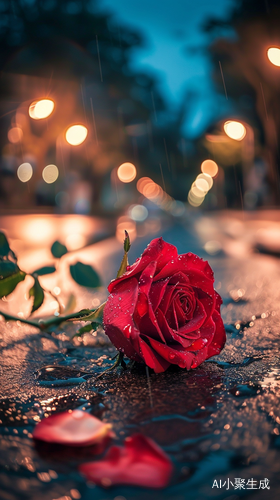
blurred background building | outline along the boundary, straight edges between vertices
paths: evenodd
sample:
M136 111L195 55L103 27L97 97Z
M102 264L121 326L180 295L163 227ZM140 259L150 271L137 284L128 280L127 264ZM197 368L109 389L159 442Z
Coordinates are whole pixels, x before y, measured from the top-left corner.
M162 208L178 213L187 207L208 209L231 208L253 208L279 205L279 156L278 139L280 128L280 8L278 0L226 0L187 2L137 2L101 0L0 0L0 208L22 210L43 209L64 213L96 214L122 212L124 208L147 200ZM145 217L143 209L137 208L134 217Z

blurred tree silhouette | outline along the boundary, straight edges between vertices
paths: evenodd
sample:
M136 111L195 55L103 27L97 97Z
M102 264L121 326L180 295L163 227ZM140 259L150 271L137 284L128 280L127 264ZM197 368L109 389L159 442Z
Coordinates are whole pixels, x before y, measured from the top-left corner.
M253 121L261 130L261 136L264 147L264 155L269 166L269 181L274 198L271 203L279 203L279 172L280 164L278 142L280 131L280 68L273 66L267 56L267 49L272 46L280 47L280 9L279 0L238 0L226 19L211 19L204 25L204 29L211 37L210 51L213 64L213 77L219 91L224 94L224 87L221 75L219 61L221 64L227 92L229 97L235 100L238 108L246 119ZM258 117L254 116L256 111Z
M181 154L178 147L182 115L178 116L171 124L161 120L161 116L167 109L158 88L156 79L146 74L133 71L130 66L134 51L145 43L142 36L126 27L118 26L111 14L99 12L96 0L0 0L0 68L3 74L0 81L1 103L1 122L2 172L15 175L16 167L23 161L28 161L29 157L34 159L35 172L29 184L34 192L39 181L43 167L48 163L63 162L65 170L78 169L85 179L93 183L95 188L95 200L98 204L105 173L116 167L123 161L134 161L141 175L151 175L162 184L159 163L162 163L168 189L176 193L176 174L172 173L173 164L183 171ZM85 122L89 130L89 137L84 146L69 150L65 145L61 134L70 123ZM32 101L47 96L53 98L56 104L55 111L47 120L33 121L28 115L28 106ZM23 129L22 143L7 144L7 129L16 125ZM17 184L17 191L12 203L22 203L24 198L18 199L24 187ZM6 202L10 199L11 181L5 186L2 182L2 194L6 193ZM53 200L55 191L48 192ZM27 197L23 202L29 204Z

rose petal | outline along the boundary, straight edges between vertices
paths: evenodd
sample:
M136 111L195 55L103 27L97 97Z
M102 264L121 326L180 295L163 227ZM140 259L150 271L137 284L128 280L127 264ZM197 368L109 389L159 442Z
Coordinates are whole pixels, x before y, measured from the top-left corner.
M178 332L180 335L188 337L193 332L199 329L204 323L207 316L206 315L205 310L203 306L200 301L197 301L196 308L192 319L188 321L185 325L178 330Z
M216 300L215 307L219 314L220 312L220 308L223 303L223 301L221 297L218 292L217 293L215 289L215 296Z
M214 280L213 276L213 272L209 264L202 259L191 253L179 255L176 259L172 260L166 264L164 268L156 275L155 280L165 279L166 278L172 276L176 273L180 272L185 274L189 279L192 286L200 288L214 298L214 291L213 284Z
M154 488L162 488L168 486L173 469L172 463L169 458L157 444L153 440L138 434L126 439L124 447L119 447L115 446L110 448L103 460L84 464L79 467L80 472L85 475L87 480L91 481L101 486L122 485L130 485Z
M160 309L158 309L156 313L158 325L162 333L164 339L164 343L171 344L173 344L177 342L181 344L183 347L187 347L192 344L193 340L197 338L198 338L199 334L196 331L191 334L188 334L189 339L185 337L180 335L172 329L170 327L167 322L165 317Z
M215 311L214 310L213 317L212 315L216 327L214 336L211 342L208 347L208 357L210 357L219 354L223 348L226 341L226 336L224 324L222 319L219 313Z
M134 277L124 282L120 282L109 296L104 309L103 319L104 329L106 333L115 347L125 353L130 358L139 361L144 361L139 354L139 332L133 320L133 315L138 293L138 282Z
M196 353L195 352L195 357L192 363L191 367L192 369L197 367L198 366L207 359L208 359L208 348L206 345L205 347Z
M143 253L139 260L136 261L133 265L129 266L128 270L121 277L114 280L110 283L107 290L111 293L114 288L116 284L128 278L139 274L154 260L157 264L157 273L172 259L176 258L178 254L175 246L170 244L166 242L161 238L157 238L152 240Z
M212 297L201 289L196 287L194 287L194 289L196 296L199 301L203 306L206 313L207 317L211 316L215 308L216 302L215 297L216 296Z
M75 410L71 412L63 412L55 414L43 419L36 426L33 432L33 438L47 442L73 446L88 446L99 442L104 439L107 435L111 433L112 424L106 424L86 412L79 410Z
M170 362L166 362L166 358L162 357L159 353L154 351L145 341L143 338L147 337L145 336L141 337L140 336L139 342L140 344L141 354L147 366L148 366L153 369L156 373L160 373L164 371L170 366ZM150 337L149 340L151 340Z
M172 364L175 364L182 368L190 369L192 362L194 358L194 354L187 351L187 349L178 349L174 346L171 347L161 343L153 339L149 338L149 341L153 349L157 353Z
M153 310L156 311L160 303L165 292L167 286L169 282L169 278L164 279L166 280L161 280L153 283L151 287L149 296Z

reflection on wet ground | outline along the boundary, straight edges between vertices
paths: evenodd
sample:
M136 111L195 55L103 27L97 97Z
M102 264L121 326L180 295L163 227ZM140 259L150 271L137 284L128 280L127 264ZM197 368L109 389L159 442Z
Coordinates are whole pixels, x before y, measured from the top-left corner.
M1 322L1 374L0 427L1 441L0 468L1 500L35 500L73 499L118 500L147 499L201 500L212 498L236 500L240 497L253 496L257 499L279 499L280 483L280 404L279 326L280 272L278 260L273 257L262 255L251 255L241 260L228 257L209 259L215 271L217 289L225 299L229 298L232 290L243 290L246 301L226 300L222 310L224 321L230 325L242 324L242 328L229 328L226 347L219 358L213 358L191 372L172 367L167 372L157 375L141 366L106 374L101 380L95 378L105 367L112 366L115 350L101 332L97 337L86 336L84 342L71 343L67 335L44 336L26 325ZM171 485L162 491L128 487L116 487L106 490L86 482L77 471L77 466L93 456L100 456L101 448L68 448L34 444L31 433L34 426L42 417L58 411L75 408L82 409L113 425L117 440L121 444L125 437L138 431L152 438L171 456L175 467ZM95 255L95 265L102 270L104 282L113 277L118 265L121 253L120 246L116 245L108 262L108 251L99 242L96 247L90 247L84 251L88 259ZM178 246L179 252L193 251L205 257L190 230L184 226L174 226L163 234L165 239ZM257 489L235 489L235 478L245 479L245 484L253 478L257 483ZM130 261L141 253L148 240L139 239L133 245ZM88 290L79 296L78 308L86 299L90 304L92 297ZM270 490L259 488L260 480L269 479ZM223 487L212 487L215 480ZM68 276L64 287L69 287Z

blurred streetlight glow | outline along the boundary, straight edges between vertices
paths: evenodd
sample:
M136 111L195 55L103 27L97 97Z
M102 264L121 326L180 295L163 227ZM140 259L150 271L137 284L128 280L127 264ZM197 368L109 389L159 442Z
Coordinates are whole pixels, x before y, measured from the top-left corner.
M65 137L66 137L66 141L71 145L76 146L82 144L85 140L88 134L88 131L86 127L82 125L75 125L71 126L67 129Z
M57 179L59 175L59 171L56 165L52 164L49 165L48 165L43 169L42 176L44 181L48 184L54 183Z
M120 181L124 183L128 183L132 182L135 178L137 173L135 167L132 163L126 162L119 166L119 167L117 171L117 175Z
M210 190L211 189L213 185L213 181L212 177L208 174L203 173L198 175L196 181L195 181L197 186L197 181L200 179L205 180L207 182L208 186L208 190Z
M33 174L33 169L31 165L31 164L26 162L20 165L17 170L17 175L20 181L22 182L26 182L30 180Z
M193 190L190 190L188 196L188 201L191 206L196 207L200 206L203 202L205 197L204 196L200 197L196 196L193 192Z
M14 144L21 141L23 134L22 129L19 127L12 127L8 132L8 140L12 143Z
M198 188L194 182L193 184L190 191L196 198L204 198L207 192L208 191L204 191Z
M280 48L274 47L272 47L267 50L267 55L270 62L274 65L278 67L280 67Z
M148 211L146 207L142 205L138 204L139 205L132 205L129 209L129 214L132 220L139 222L141 222L145 220L148 216Z
M146 184L153 182L149 177L141 177L137 182L136 186L138 191L142 194L143 194L143 189Z
M207 174L211 176L211 177L215 177L217 175L218 171L218 165L212 160L208 159L204 161L203 161L201 165L201 171L205 174Z
M52 100L48 99L43 99L38 101L34 101L29 107L29 113L30 117L37 120L46 118L51 115L54 109L54 103Z
M87 239L85 235L78 233L73 233L68 235L65 241L67 248L72 251L72 250L76 250L86 245L86 243Z
M200 190L205 193L207 193L209 189L209 185L207 181L203 178L197 178L194 183L196 187Z
M132 241L136 238L137 234L136 225L134 221L129 218L131 217L125 216L120 216L117 222L116 233L116 238L122 243L123 243L124 235L124 230L128 231L130 238L131 242Z
M246 135L246 129L242 123L235 121L230 120L224 123L224 130L227 135L232 139L239 141L241 141Z
M154 199L160 197L162 194L162 188L157 184L153 182L146 184L143 188L142 194L147 198L150 199Z

